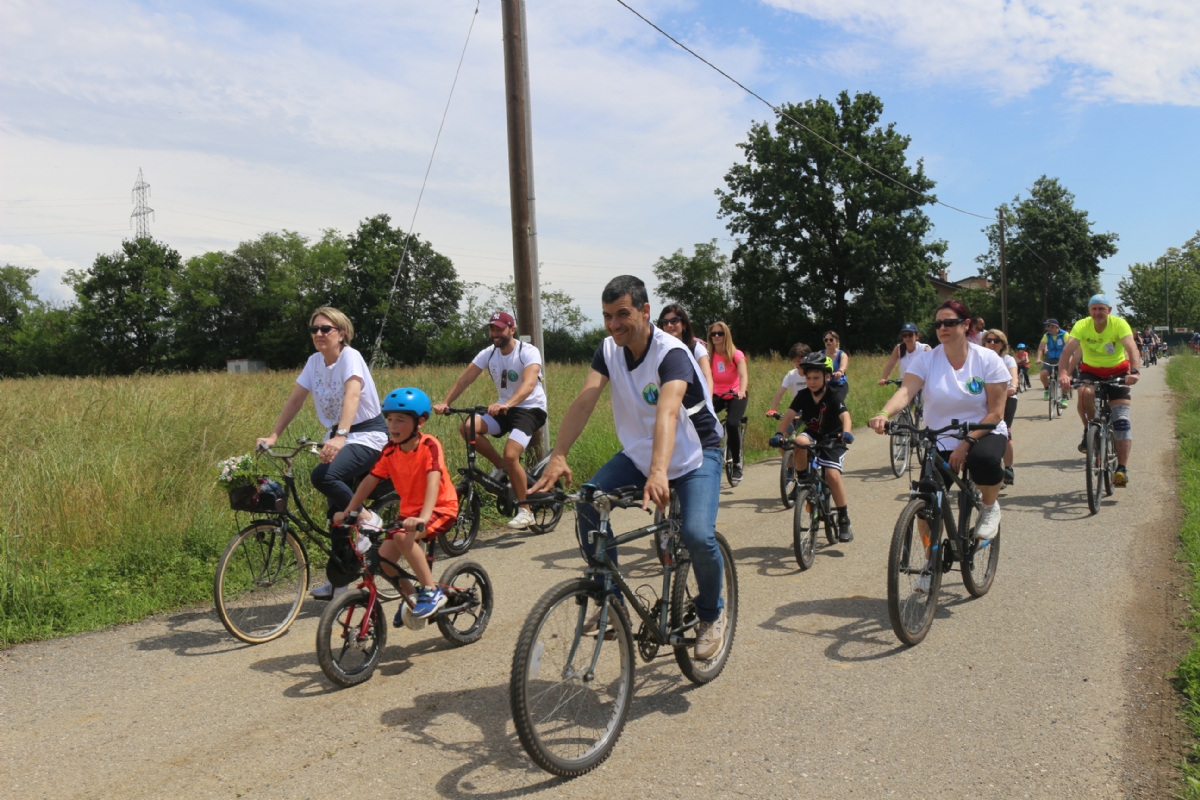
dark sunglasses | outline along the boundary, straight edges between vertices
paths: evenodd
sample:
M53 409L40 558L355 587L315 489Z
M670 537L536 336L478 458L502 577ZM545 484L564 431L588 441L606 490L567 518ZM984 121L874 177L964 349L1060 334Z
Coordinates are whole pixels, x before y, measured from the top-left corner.
M836 342L837 340L833 338L826 338L822 341L829 343Z
M1002 340L992 337L990 337L983 340L985 344L998 344L1002 342Z
M910 338L915 336L917 334L915 334L911 332L907 332L900 334L902 338Z
M660 326L663 327L676 324L681 324L682 322L681 318L677 317L672 317L668 318L664 318L660 319Z
M711 331L710 334L711 337L724 337L726 334L722 331Z
M951 319L935 320L933 323L933 328L938 329L944 327L950 328L955 327L969 321L967 318L952 318Z
M336 326L330 325L310 325L308 328L309 332L314 335L319 332L326 335L335 330L339 330Z

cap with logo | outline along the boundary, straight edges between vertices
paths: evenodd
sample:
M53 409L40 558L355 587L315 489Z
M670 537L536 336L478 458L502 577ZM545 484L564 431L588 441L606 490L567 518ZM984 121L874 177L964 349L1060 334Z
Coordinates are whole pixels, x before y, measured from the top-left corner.
M907 322L902 325L900 332L902 333L909 332L914 334L919 332L918 328L916 324L912 322Z
M515 327L515 321L512 315L502 311L496 311L491 317L488 325L500 327Z

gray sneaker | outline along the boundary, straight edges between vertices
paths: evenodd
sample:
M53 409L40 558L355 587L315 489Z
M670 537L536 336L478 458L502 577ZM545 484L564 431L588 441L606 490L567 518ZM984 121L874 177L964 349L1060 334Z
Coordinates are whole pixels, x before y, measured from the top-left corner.
M993 506L982 506L975 530L975 534L978 539L989 540L995 537L999 530L1000 520L1001 515L998 502Z
M492 480L499 482L507 479L507 473L505 469L501 467L493 467L493 468L489 476Z
M723 609L720 616L715 622L700 622L697 629L697 637L694 652L695 660L706 661L717 655L723 647L725 642L726 617Z

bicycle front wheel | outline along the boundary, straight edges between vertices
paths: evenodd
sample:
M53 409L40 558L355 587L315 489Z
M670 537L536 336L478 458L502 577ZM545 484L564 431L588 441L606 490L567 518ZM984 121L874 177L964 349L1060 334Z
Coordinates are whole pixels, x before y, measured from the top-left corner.
M304 548L291 532L286 532L277 521L264 520L253 523L238 533L226 548L219 561L214 579L214 602L218 616L228 632L237 639L253 644L271 641L286 632L299 613L308 585L308 563Z
M932 624L937 608L942 572L940 561L939 532L927 527L928 533L922 533L918 520L926 509L925 499L913 498L904 508L894 528L888 563L888 611L893 630L901 641L910 646L918 644L924 639Z
M493 591L490 577L480 564L471 560L455 562L443 574L439 582L448 596L447 606L437 613L436 622L441 633L452 645L459 646L474 643L481 638L490 621L493 605Z
M477 538L481 517L481 496L473 484L464 482L456 487L458 496L459 510L455 525L450 529L437 537L437 541L444 553L451 557L461 556L467 552Z
M796 490L793 514L793 548L797 562L801 570L807 570L812 566L815 556L815 550L816 530L818 526L818 519L814 508L811 504L810 494L808 488L801 488Z
M979 508L972 503L968 508L964 527L966 531L964 538L967 548L967 553L964 557L960 566L963 583L969 594L976 598L984 596L989 590L993 582L998 565L1001 531L989 540L978 539L973 533L978 520Z
M695 602L699 590L690 559L681 560L673 578L670 615L672 633L686 636L688 643L674 648L674 655L683 674L694 683L701 684L710 682L721 673L732 649L737 624L738 594L737 576L732 551L722 534L714 533L723 561L722 591L724 598L724 615L725 619L724 642L718 651L708 660L699 660L694 657L694 642L699 622Z
M789 450L784 453L781 464L780 477L780 495L785 508L792 508L795 502L795 496L796 484L793 451Z
M1104 490L1106 496L1112 496L1115 490L1115 486L1113 480L1118 463L1118 455L1116 449L1116 443L1115 436L1110 426L1106 430L1104 482Z
M1098 425L1092 425L1087 428L1086 443L1086 460L1085 471L1088 506L1092 514L1096 514L1100 511L1103 488L1102 484L1105 459L1104 454L1104 440Z
M606 595L608 631L583 632L589 609L595 608L604 588L598 582L576 579L559 584L544 595L532 609L523 626L514 652L510 682L510 703L516 730L526 753L547 772L563 777L576 777L595 769L609 756L623 729L633 696L634 653L629 621L623 606L611 595Z
M906 473L909 464L911 449L911 435L907 431L890 434L890 448L891 468L895 477L900 478ZM904 408L897 417L897 423L908 425L912 424L911 418L908 411Z
M382 604L377 600L364 627L369 593L364 589L351 589L330 602L323 613L318 626L316 642L319 666L331 682L343 687L355 686L369 680L378 664L387 639L387 625Z

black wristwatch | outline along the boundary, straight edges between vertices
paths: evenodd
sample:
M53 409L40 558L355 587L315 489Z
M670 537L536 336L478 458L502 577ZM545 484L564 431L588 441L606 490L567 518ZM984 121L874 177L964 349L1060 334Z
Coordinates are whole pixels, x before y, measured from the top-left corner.
M1140 371L1136 368L1131 368L1129 374L1134 375L1140 375Z

